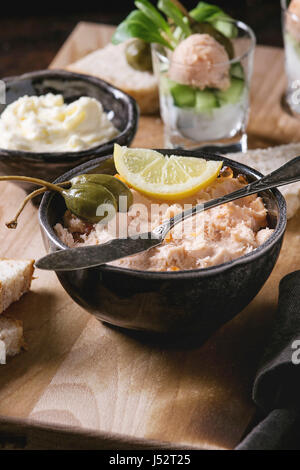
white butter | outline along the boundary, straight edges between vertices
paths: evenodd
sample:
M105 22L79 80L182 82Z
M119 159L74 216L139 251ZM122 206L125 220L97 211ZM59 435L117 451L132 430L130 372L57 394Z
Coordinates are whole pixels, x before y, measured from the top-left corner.
M14 150L19 150L35 152L46 152L67 151L71 152L83 150L105 143L117 135L118 131L107 117L100 102L93 98L83 97L69 104L65 104L62 95L49 94L40 96L24 96L7 106L0 117L0 148Z

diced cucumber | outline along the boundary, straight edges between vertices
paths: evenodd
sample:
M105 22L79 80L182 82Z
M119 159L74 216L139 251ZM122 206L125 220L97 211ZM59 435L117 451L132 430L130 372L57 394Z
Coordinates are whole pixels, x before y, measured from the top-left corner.
M244 80L245 76L244 75L244 70L240 62L238 62L233 64L232 64L230 68L230 75L233 77L238 78Z
M236 27L234 23L230 21L231 18L227 15L218 15L216 19L214 21L213 16L210 20L211 23L214 27L216 29L221 33L228 38L236 38L238 33L237 27ZM222 17L225 19L222 22Z
M195 106L196 98L196 94L195 89L189 86L180 84L173 82L173 84L170 84L170 92L173 98L175 106L182 107L193 107Z
M204 91L197 90L196 95L196 100L195 111L198 112L205 112L210 111L214 108L219 107L219 103L217 98L214 92L207 90L202 90Z
M169 94L170 93L173 99L175 106L182 107L194 107L196 102L195 93L195 89L191 87L186 85L180 84L170 79L166 76L161 76L160 83L160 91L165 94Z
M244 80L243 80L236 78L232 78L230 87L225 91L217 91L216 94L220 102L220 104L225 104L229 103L234 104L238 102L244 90L245 84Z

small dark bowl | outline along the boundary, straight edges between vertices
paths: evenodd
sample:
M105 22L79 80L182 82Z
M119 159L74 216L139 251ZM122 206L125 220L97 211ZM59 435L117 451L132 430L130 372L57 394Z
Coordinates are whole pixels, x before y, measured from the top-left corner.
M120 132L115 138L105 143L86 150L74 152L34 152L0 149L0 175L21 175L44 179L51 182L60 175L78 165L100 156L106 155L112 152L114 143L122 145L130 145L136 132L138 121L138 110L135 100L125 93L102 80L93 77L60 70L46 70L25 74L18 77L5 78L6 92L6 105L0 105L0 113L2 113L6 106L24 95L43 95L47 93L62 94L67 104L83 96L94 97L101 102L105 111L110 113L112 122ZM16 182L29 193L35 188L27 183Z
M211 268L174 272L154 272L133 270L105 265L98 267L69 272L57 272L58 280L73 299L100 320L128 329L144 330L162 334L186 336L191 333L195 334L200 342L204 340L216 329L239 313L254 298L268 278L279 255L286 226L286 206L284 198L277 189L260 193L268 210L268 226L275 229L267 241L254 251L235 260ZM64 200L58 195L46 192L41 203L39 215L45 245L48 252L67 248L56 235L52 227L60 220L65 210ZM203 157L207 159L222 160L233 169L235 175L242 173L250 182L263 176L255 170L226 158L198 151L162 150L164 154L172 154ZM68 180L73 176L95 169L103 159L98 159L83 165L60 177L58 181Z

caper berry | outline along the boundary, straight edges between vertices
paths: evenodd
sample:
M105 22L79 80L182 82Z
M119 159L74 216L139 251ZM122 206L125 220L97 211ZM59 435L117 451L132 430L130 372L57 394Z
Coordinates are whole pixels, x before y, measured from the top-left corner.
M133 68L140 71L148 71L152 72L152 65L151 50L150 46L151 45L140 39L136 38L129 42L125 50L126 59L128 64Z
M34 191L25 198L14 218L6 224L8 228L16 228L18 219L26 204L33 198L49 190L59 193L64 198L67 208L76 216L90 223L97 223L101 221L105 223L113 217L117 210L122 211L127 211L133 202L133 197L131 192L125 183L110 175L89 173L75 177L70 181L66 181L55 184L36 178L16 175L0 176L0 181L8 181L13 180L34 183L42 187ZM105 213L99 213L98 208L104 205L108 206L103 208ZM125 198L120 200L120 195Z
M87 182L83 184L74 185L69 189L61 191L67 207L74 215L91 223L98 223L107 216L114 216L117 210L117 203L113 194L107 189L101 185ZM98 206L104 205L108 205L108 210L103 214L97 215Z
M129 208L133 202L133 198L132 193L126 184L120 180L111 175L99 174L82 174L71 179L72 186L81 184L90 183L97 184L103 186L111 192L114 196L117 202L117 206L119 211L127 212ZM121 195L125 199L120 200Z

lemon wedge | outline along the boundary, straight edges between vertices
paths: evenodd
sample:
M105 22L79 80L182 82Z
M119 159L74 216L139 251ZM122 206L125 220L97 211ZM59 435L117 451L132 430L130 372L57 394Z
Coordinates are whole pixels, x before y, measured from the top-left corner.
M223 163L222 161L205 160L201 158L178 156L173 155L169 156L165 156L158 152L150 149L135 149L115 144L114 149L114 158L115 166L120 176L132 187L142 193L154 198L168 200L177 200L195 194L196 192L212 183L218 176Z

